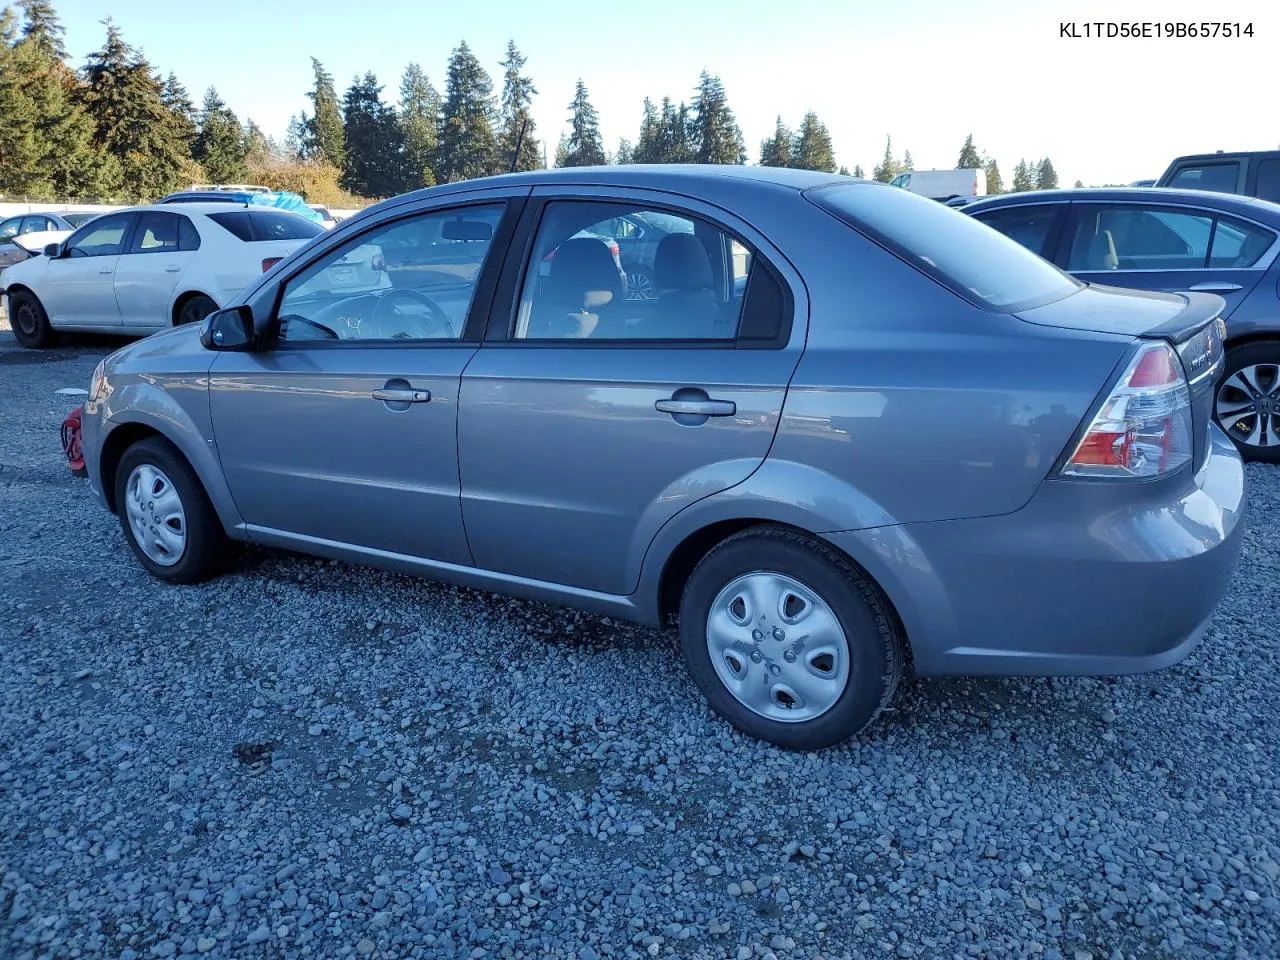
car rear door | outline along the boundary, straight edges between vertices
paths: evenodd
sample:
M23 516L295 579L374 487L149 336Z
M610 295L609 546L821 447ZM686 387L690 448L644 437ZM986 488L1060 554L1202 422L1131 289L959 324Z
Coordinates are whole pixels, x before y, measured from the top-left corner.
M173 320L170 311L174 291L182 276L197 255L199 236L187 216L161 211L145 211L140 213L128 247L119 259L114 276L115 295L124 327L153 329L171 326Z
M464 522L477 567L618 596L635 591L644 551L661 525L690 503L742 482L763 462L771 445L788 384L804 344L808 306L800 279L767 240L743 222L696 200L637 189L538 187L525 214L524 243L513 245L494 303L485 343L464 373L460 397L459 452ZM629 300L606 239L592 235L612 221L651 210L686 220L689 228L664 237L653 259L655 297ZM546 275L539 267L553 254Z
M1194 291L1216 293L1228 302L1224 317L1228 319L1262 277L1273 256L1276 233L1260 225L1220 213L1212 208L1183 205L1124 203L1072 203L1070 218L1059 250L1060 266L1086 282L1166 292Z
M121 318L114 292L114 275L136 215L131 212L105 215L95 219L68 238L61 255L50 260L37 293L53 323L110 328L120 328Z

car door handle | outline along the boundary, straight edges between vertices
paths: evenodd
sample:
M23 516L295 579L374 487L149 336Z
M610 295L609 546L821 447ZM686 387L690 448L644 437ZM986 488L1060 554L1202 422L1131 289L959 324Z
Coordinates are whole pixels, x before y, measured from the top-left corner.
M108 275L113 273L113 268L105 268L98 271L100 275Z
M707 417L718 416L733 416L736 412L736 404L730 401L711 399L662 399L655 402L655 409L660 412L676 415L686 415Z
M372 391L372 398L385 402L410 403L426 403L432 398L429 390L406 388L380 388Z
M1223 281L1208 281L1192 285L1188 290L1196 292L1225 293L1235 292L1242 289L1242 285Z
M164 268L166 272L172 273L176 273L181 272L181 267L177 265L169 265Z

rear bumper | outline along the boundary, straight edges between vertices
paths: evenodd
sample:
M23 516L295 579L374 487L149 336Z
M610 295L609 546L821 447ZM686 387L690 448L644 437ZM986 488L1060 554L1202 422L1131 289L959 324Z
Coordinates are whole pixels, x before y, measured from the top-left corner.
M1050 480L1023 509L1003 516L898 526L824 535L863 563L889 594L905 626L918 674L1107 675L1143 672L1173 665L1190 653L1205 631L1214 609L1229 585L1240 549L1246 505L1244 467L1233 445L1215 425L1207 458L1196 474L1145 485Z

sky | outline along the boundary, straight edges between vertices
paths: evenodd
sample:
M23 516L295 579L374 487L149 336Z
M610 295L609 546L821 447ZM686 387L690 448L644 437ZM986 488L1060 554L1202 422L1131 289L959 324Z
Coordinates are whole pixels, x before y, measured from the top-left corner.
M551 157L566 123L576 80L585 80L608 149L637 136L644 97L690 99L703 68L721 76L753 162L779 114L791 128L813 109L831 132L838 163L871 172L891 135L895 154L910 148L916 169L953 168L966 134L998 161L1007 186L1018 158L1051 157L1063 185L1121 183L1158 176L1175 155L1215 151L1280 147L1280 121L1272 99L1280 50L1280 4L1263 0L1062 2L1055 0L882 0L642 0L469 0L379 0L375 4L336 0L226 0L179 9L155 0L55 0L75 63L101 46L107 14L160 72L175 71L197 104L212 84L236 113L281 138L292 115L307 106L313 55L333 73L340 97L355 76L372 70L393 101L406 63L417 61L442 93L449 52L464 38L499 86L507 39L515 39L538 90L532 117ZM1094 22L1202 22L1205 17L1253 26L1253 37L1197 39L1062 38L1060 24Z

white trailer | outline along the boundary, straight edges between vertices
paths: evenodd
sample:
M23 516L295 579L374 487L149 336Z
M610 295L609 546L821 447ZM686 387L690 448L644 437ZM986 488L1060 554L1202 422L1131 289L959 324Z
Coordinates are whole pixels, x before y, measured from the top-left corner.
M986 196L986 174L982 168L963 168L936 170L915 170L906 172L893 179L890 184L932 199L943 201L962 196Z

